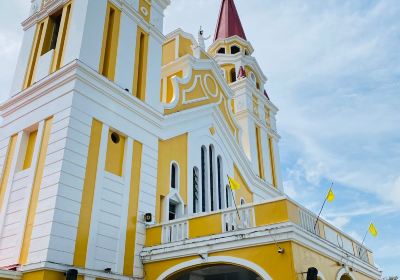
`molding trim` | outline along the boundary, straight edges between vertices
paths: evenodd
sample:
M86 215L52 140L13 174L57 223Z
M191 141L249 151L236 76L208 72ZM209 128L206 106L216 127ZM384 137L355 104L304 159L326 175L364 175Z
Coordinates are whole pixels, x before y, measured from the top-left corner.
M193 260L181 263L167 270L158 277L157 280L163 280L177 272L178 272L186 268L202 265L221 263L222 264L230 264L239 266L247 268L257 274L265 280L272 280L271 276L260 267L252 262L239 258L224 256L219 256L217 257L208 257L204 260L200 258Z

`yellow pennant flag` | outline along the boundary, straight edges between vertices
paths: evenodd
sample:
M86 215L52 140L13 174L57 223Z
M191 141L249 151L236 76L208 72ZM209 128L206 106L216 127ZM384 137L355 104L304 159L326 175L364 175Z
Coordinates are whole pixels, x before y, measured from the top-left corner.
M235 180L229 176L228 175L229 182L231 189L235 191L240 189L241 188L239 183Z
M326 197L327 201L330 202L334 201L335 197L335 195L331 187Z
M377 237L378 233L378 232L374 224L372 223L371 222L369 229L370 234L374 237Z

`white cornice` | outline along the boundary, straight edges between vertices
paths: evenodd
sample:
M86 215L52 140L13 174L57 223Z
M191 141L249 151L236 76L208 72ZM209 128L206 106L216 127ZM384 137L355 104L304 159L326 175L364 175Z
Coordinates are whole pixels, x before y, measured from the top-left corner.
M200 252L207 252L208 254L238 249L285 242L294 242L307 248L315 251L339 263L343 262L345 255L348 263L357 271L376 279L380 279L381 274L377 268L348 253L344 250L323 239L304 230L297 225L291 222L285 222L272 225L231 232L199 238L150 247L144 248L141 254L143 263L149 263L178 258L193 256L198 256Z

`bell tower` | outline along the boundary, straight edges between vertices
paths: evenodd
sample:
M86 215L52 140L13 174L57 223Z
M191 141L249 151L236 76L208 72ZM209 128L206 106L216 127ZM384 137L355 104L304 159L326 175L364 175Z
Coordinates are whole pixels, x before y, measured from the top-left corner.
M282 189L278 143L280 136L277 134L275 117L278 110L276 106L272 103L264 87L267 79L257 61L252 55L254 50L250 42L248 41L235 4L234 0L222 0L213 43L208 49L209 55L210 53L220 66L227 81L234 94L232 107L242 131L241 138L241 143L246 154L251 163L256 174L264 181L276 188Z

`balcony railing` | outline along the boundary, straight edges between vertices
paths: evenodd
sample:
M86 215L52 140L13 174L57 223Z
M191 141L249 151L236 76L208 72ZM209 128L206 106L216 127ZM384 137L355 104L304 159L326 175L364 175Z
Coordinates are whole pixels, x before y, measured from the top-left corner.
M315 214L292 201L285 198L281 198L272 201L241 206L237 210L233 208L223 210L211 213L205 213L153 226L147 228L146 239L146 246L149 247L192 239L211 236L225 233L238 231L281 223L290 222L296 224L302 229L310 234L327 241L333 245L358 258L373 265L372 253L359 243L333 226L321 219L317 222L317 217Z
M253 206L250 206L236 210L233 210L222 213L222 232L227 232L245 229L255 227L254 220L254 208Z

